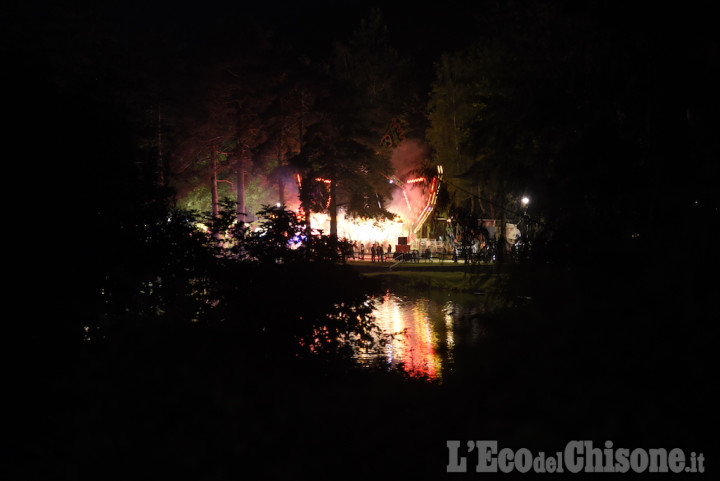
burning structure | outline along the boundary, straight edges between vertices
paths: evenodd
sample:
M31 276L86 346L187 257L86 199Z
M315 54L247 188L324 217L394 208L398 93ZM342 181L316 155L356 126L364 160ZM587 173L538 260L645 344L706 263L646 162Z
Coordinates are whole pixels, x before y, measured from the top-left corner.
M422 142L405 140L394 147L390 162L392 168L390 173L381 175L386 179L392 197L381 202L382 195L377 196L378 208L390 212L391 216L383 218L361 217L350 215L341 207L337 209L337 238L369 246L375 244L384 246L391 245L395 252L420 248L419 240L422 236L422 230L432 215L435 209L443 173L442 165L430 170L422 170L422 166L427 164L427 150ZM331 230L331 206L329 200L324 212L311 212L310 217L310 226L314 231L329 234ZM285 206L303 216L299 195L286 195ZM302 178L296 174L294 185L298 194L302 189ZM322 178L315 178L311 180L319 184L325 184L330 190L331 180Z
M367 245L373 244L397 246L395 251L401 251L407 248L419 248L418 242L422 228L434 210L443 170L442 166L437 166L437 173L429 179L422 177L415 177L403 180L394 175L388 176L388 182L395 186L396 190L389 210L395 214L395 218L383 220L351 217L342 212L338 214L338 237L351 241L357 241ZM330 216L325 213L312 213L311 218L311 225L314 230L325 232L329 232L330 224Z

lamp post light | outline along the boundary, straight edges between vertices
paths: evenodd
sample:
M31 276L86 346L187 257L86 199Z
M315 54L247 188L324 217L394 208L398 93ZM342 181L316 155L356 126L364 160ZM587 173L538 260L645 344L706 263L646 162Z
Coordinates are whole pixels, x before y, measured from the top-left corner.
M523 223L523 230L522 228L523 236L523 245L522 243L523 254L526 255L529 246L528 245L529 240L528 237L529 232L528 231L529 227L528 222L527 208L530 201L529 197L523 196L521 199L521 203L523 207L522 217Z

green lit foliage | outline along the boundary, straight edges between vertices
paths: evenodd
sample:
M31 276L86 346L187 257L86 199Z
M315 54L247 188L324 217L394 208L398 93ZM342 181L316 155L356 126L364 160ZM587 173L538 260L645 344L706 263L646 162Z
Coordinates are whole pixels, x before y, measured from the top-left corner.
M537 62L528 67L521 61L508 43L495 38L484 38L465 49L451 55L444 55L436 67L436 76L428 106L430 124L427 135L436 157L436 161L444 166L448 181L457 185L458 189L454 189L457 201L465 199L472 210L480 198L478 215L499 218L505 209L513 210L517 203L517 193L526 188L525 178L533 176L541 168L537 158L536 127L526 119L536 113L536 102L523 77L534 78ZM533 166L528 163L531 158L536 162Z
M178 207L182 209L201 212L206 211L210 211L212 207L212 200L210 191L210 187L207 182L201 182L197 181L197 186L188 192L183 197L179 198L177 203ZM233 197L233 187L229 184L221 181L218 185L218 195L220 199Z
M429 104L431 126L427 137L439 157L445 157L449 183L456 185L456 202L462 199L472 209L479 200L479 215L518 222L519 199L525 192L533 192L531 207L536 220L563 223L563 235L572 235L568 229L583 227L583 237L598 228L595 213L603 203L603 194L610 183L597 181L610 173L599 170L612 159L628 158L614 134L615 116L607 110L608 100L619 95L613 85L604 83L604 71L623 68L621 58L613 55L614 48L592 22L592 10L578 9L567 17L546 2L538 2L526 10L510 4L488 13L476 41L457 52L445 56L437 66L437 75ZM571 210L575 219L573 228L566 216ZM588 177L587 171L595 171L595 177Z
M436 163L443 165L449 177L464 173L467 169L471 160L470 156L461 149L466 143L468 134L467 124L475 111L473 103L469 101L470 91L473 84L472 63L467 62L458 55L451 56L445 53L436 67L436 79L432 86L428 107L428 116L430 124L426 133L426 138L433 148Z

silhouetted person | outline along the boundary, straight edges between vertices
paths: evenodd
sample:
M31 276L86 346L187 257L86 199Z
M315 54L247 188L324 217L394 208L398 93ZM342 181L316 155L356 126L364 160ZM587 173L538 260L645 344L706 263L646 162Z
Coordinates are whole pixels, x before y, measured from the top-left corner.
M384 253L382 245L378 245L377 248L377 253L379 262L383 262L384 260Z
M360 243L360 259L363 260L364 260L364 244L362 243Z
M376 248L374 244L371 247L371 261L374 262L375 262L376 256Z
M387 250L387 259L390 260L392 259L392 246L389 244L388 243Z

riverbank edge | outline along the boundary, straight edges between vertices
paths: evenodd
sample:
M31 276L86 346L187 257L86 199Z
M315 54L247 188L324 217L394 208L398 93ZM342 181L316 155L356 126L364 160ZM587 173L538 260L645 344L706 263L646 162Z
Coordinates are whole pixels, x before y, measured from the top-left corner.
M385 290L397 287L416 289L429 289L448 290L463 293L483 293L493 290L501 279L500 275L489 273L470 273L462 271L446 271L387 270L383 271L361 272L362 276L377 279Z

